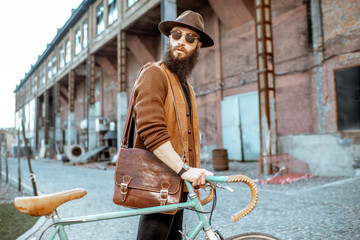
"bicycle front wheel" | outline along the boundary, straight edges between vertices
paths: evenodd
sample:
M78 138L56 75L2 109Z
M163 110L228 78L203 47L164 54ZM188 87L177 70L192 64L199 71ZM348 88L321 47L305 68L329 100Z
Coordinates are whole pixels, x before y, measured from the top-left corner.
M233 236L225 239L226 240L281 240L271 235L262 233L254 232L250 232L248 233L244 233L236 235Z

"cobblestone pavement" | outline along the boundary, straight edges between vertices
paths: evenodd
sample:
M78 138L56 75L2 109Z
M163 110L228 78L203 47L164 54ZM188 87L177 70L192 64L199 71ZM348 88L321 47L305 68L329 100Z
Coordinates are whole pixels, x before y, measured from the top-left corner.
M226 237L239 233L256 231L271 234L283 240L300 239L360 239L360 176L348 178L342 177L316 177L285 185L258 184L259 192L259 201L254 211L236 223L231 221L230 216L245 206L249 200L250 192L247 186L243 183L227 185L234 189L236 193L231 193L225 190L219 189L217 205L212 220L212 226L217 229ZM47 159L32 160L32 166L35 173L38 191L42 194L46 194L81 187L87 189L88 194L81 199L69 202L59 207L58 211L61 217L70 217L118 211L125 209L112 203L114 169L103 170L95 167L97 164L82 166L67 166L58 161ZM120 239L124 240L135 239L137 229L138 217L130 217L128 218L75 225L65 228L70 239ZM256 179L257 175L257 162L248 163L230 162L230 171L215 172L216 175L234 175L240 173ZM28 170L27 161L21 160L23 188L24 192L31 195L32 193ZM17 179L17 160L9 159L10 182L16 186L15 179ZM196 214L188 211L185 214L185 220L189 229L193 227L195 223ZM38 237L49 221L42 219L39 223L41 229L32 236ZM204 167L213 171L211 163L205 163ZM2 162L2 178L4 181L4 162ZM1 185L1 196L6 189ZM197 239L204 239L204 235L200 234ZM24 234L21 239L32 239L32 237L26 238ZM212 206L206 206L207 210ZM12 188L16 192L16 187Z

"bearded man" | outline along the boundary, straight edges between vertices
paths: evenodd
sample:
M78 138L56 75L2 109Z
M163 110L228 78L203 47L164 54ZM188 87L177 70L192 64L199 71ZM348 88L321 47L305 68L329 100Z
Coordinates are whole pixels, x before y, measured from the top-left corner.
M142 69L136 81L134 91L134 110L135 122L134 147L146 149L153 152L156 156L173 170L184 180L188 180L197 189L204 186L206 175L214 174L200 167L200 147L198 117L195 102L195 94L187 79L196 65L199 48L211 47L214 43L210 36L204 32L204 25L202 15L192 11L185 11L174 21L164 21L159 23L158 27L161 33L169 38L166 52L160 62L146 64ZM174 216L160 213L141 216L139 223L137 240L149 239L164 240L169 239L174 240L183 238L181 234L183 218L183 211L179 211ZM174 103L175 98L179 119L177 119ZM187 193L183 193L183 200L186 201ZM180 122L181 133L178 126ZM174 97L172 92L173 87Z

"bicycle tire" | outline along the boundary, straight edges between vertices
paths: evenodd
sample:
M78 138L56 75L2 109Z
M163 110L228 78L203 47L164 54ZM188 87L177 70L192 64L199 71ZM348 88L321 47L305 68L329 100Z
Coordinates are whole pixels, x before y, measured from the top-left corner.
M280 240L280 239L268 234L261 233L257 232L247 232L249 233L244 233L236 235L230 237L225 239L226 240Z

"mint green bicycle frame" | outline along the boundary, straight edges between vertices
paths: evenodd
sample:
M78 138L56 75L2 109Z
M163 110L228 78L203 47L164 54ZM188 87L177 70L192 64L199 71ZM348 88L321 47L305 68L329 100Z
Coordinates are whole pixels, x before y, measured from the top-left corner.
M53 224L55 227L49 239L54 239L57 234L61 240L68 240L67 234L64 229L64 226L92 222L115 219L120 218L157 213L174 210L183 209L193 209L197 210L198 222L197 226L188 234L187 239L194 239L203 228L205 232L206 231L212 231L208 220L206 216L203 212L203 208L197 195L194 191L192 185L187 181L185 181L186 185L189 190L189 201L177 204L138 209L134 209L122 211L84 216L80 217L76 217L60 219L57 215L53 216ZM206 179L211 182L228 182L228 176L207 176Z

